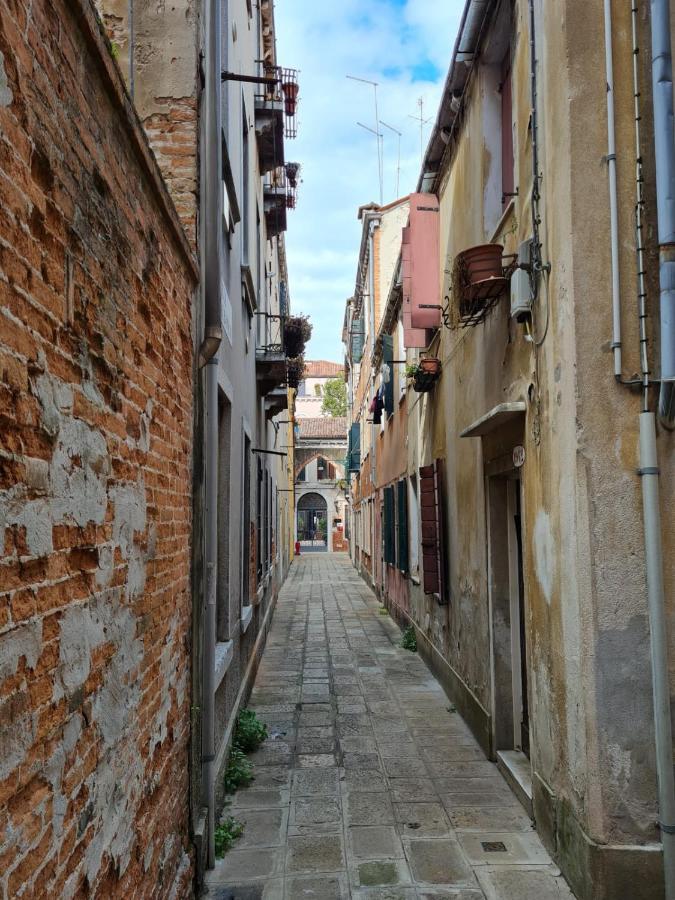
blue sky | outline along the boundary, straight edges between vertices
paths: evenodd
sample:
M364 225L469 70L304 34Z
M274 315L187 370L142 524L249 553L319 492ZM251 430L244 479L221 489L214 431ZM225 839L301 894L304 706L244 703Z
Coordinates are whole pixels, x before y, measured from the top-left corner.
M379 119L401 132L400 196L415 188L420 168L420 132L418 99L423 98L425 120L422 137L425 146L434 120L465 0L277 0L275 7L279 64L300 69L299 137L286 141L286 159L302 163L298 209L289 212L286 237L292 309L311 316L314 330L306 357L342 360L341 329L345 301L353 292L360 239L359 206L380 199L375 136L357 125L357 121L375 129L373 88L347 79L348 74L378 82ZM395 199L398 139L392 131L381 127L384 138L384 203Z

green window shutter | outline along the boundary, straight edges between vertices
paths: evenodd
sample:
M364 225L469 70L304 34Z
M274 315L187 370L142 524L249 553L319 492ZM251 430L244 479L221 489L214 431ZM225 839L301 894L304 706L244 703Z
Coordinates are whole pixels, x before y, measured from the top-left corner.
M360 423L352 423L349 433L348 446L348 470L351 472L358 472L360 469Z
M382 340L383 362L389 366L390 373L389 378L389 382L385 384L384 399L384 407L387 415L392 415L394 411L394 376L392 363L394 358L393 347L394 340L392 335L383 335Z
M408 533L407 496L407 484L406 479L402 479L398 483L397 487L398 491L397 503L398 509L398 567L403 573L408 574L409 569Z
M351 350L353 362L360 363L363 355L364 341L364 320L362 318L352 320L351 337Z

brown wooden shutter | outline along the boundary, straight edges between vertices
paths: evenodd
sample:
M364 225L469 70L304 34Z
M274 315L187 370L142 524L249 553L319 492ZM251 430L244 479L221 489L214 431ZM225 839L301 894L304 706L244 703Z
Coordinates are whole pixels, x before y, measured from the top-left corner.
M435 594L441 603L445 602L444 567L444 545L442 505L443 499L442 480L442 461L438 460L434 463L419 469L420 485L422 565L424 593Z

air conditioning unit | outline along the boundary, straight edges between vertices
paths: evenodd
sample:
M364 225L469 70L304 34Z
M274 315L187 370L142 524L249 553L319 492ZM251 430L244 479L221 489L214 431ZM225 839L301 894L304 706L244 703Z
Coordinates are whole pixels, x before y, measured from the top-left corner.
M532 238L520 244L518 252L518 266L512 274L510 284L510 315L519 322L523 322L531 313L533 299L532 295L530 274Z

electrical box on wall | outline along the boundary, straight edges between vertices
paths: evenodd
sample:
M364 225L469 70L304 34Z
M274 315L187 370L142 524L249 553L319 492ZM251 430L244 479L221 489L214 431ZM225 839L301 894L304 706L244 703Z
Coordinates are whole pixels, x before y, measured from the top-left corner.
M532 240L530 239L520 244L518 252L518 266L511 276L510 289L510 298L511 302L510 315L519 322L523 322L530 313L532 308L532 296L530 272Z

